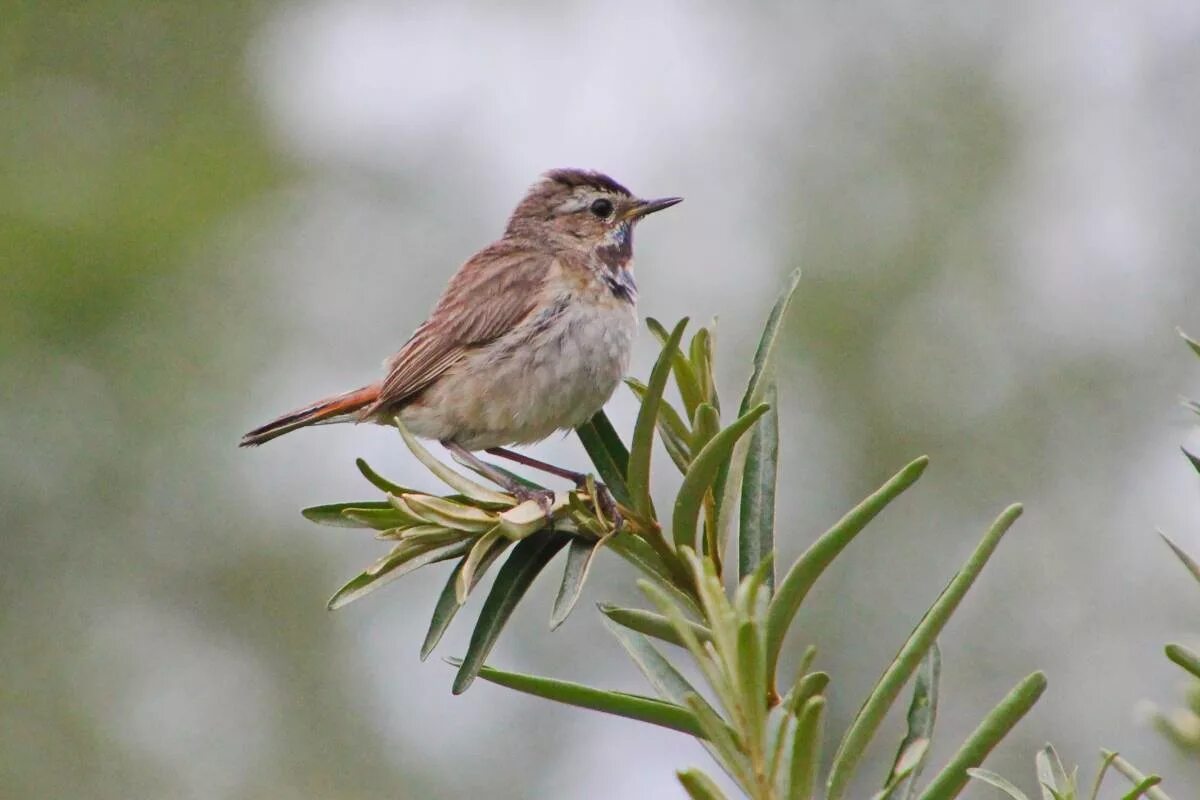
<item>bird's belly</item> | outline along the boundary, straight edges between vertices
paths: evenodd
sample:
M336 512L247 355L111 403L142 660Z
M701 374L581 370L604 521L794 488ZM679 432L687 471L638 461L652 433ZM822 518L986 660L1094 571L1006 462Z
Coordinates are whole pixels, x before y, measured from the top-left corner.
M559 430L572 428L588 419L605 404L625 375L636 329L636 313L632 304L587 302L577 298L565 298L554 315L524 326L469 355L422 394L421 400L401 411L402 420L417 434L430 438L451 439L471 450L538 441Z

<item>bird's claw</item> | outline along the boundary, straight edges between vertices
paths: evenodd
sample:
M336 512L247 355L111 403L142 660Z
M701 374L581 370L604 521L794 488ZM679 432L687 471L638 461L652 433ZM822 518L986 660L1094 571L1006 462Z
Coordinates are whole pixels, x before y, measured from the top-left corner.
M545 489L522 488L514 492L518 502L535 501L549 524L552 521L553 505L555 497L555 493L551 490Z
M610 522L614 531L619 530L622 526L624 521L614 497L606 485L598 481L590 481L586 477L578 482L577 489L583 491L594 492L592 499L597 511L603 519Z

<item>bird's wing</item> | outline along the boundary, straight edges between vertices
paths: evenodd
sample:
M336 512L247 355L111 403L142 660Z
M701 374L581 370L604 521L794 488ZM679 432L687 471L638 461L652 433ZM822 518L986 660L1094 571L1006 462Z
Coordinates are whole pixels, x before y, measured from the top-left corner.
M501 241L482 250L463 265L453 278L432 313L388 364L388 372L372 410L381 410L398 403L426 388L472 349L496 340L517 327L536 310L553 259L551 255Z

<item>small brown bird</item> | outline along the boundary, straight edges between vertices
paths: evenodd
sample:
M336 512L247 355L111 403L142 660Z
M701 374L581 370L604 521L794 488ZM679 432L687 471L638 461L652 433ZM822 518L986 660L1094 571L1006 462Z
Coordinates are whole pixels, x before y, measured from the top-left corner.
M427 320L386 364L387 374L381 381L305 406L245 434L240 445L257 445L304 426L346 421L391 424L396 417L417 436L438 441L522 500L532 498L548 508L545 494L526 490L472 454L479 449L580 483L583 476L504 449L506 445L532 443L585 422L607 402L626 372L637 324L632 254L634 227L643 217L681 202L680 197L641 201L613 179L598 172L561 168L545 174L514 209L502 238L473 255L459 268Z

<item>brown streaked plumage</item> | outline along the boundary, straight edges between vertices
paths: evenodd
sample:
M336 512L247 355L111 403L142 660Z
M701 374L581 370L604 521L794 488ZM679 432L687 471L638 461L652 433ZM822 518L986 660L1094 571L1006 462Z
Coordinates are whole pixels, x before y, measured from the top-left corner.
M512 457L502 446L533 442L582 423L603 406L624 375L636 327L636 287L632 274L632 238L634 225L646 215L678 203L679 197L643 202L607 175L585 170L559 169L548 172L526 194L511 215L502 238L478 252L459 268L432 312L395 356L386 361L387 373L381 381L305 406L245 434L240 445L258 445L303 426L342 421L372 421L390 425L397 415L416 435L441 441L460 455L484 449ZM575 475L552 467L555 474Z

